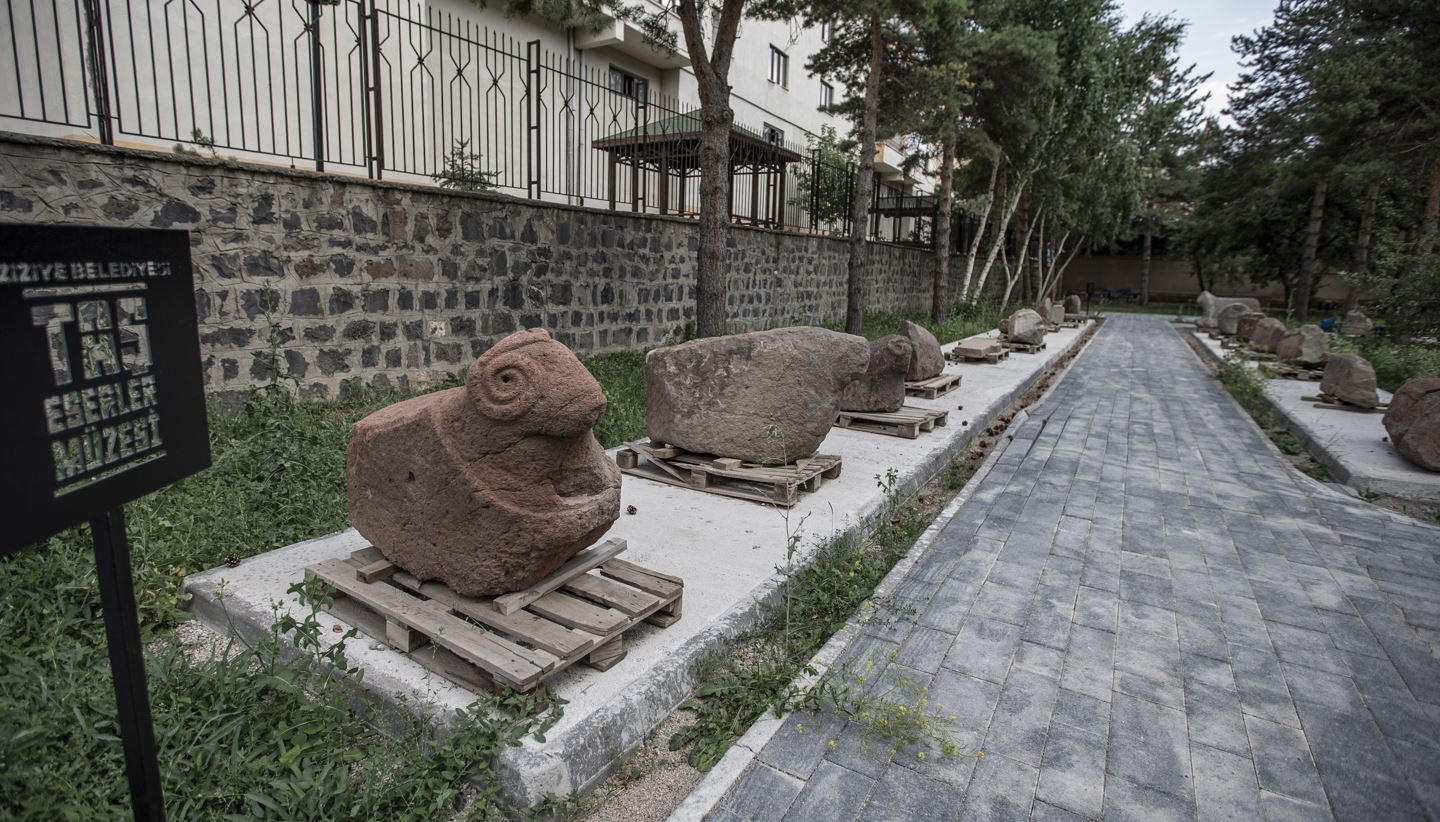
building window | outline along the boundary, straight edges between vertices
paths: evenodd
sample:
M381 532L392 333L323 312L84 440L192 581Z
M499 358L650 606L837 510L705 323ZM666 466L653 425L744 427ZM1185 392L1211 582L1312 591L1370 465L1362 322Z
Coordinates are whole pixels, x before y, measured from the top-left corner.
M775 144L783 144L785 137L783 130L768 123L763 124L763 136L766 141Z
M647 100L648 92L648 80L622 70L612 67L609 71L609 83L611 91L634 99L642 103Z
M789 58L787 54L772 46L770 54L769 81L788 89L788 74Z
M832 85L823 81L820 86L820 98L819 107L823 110L827 110L834 104L834 90Z
M822 41L827 43L832 39L834 32L834 24L830 21L821 22L820 29L820 36Z

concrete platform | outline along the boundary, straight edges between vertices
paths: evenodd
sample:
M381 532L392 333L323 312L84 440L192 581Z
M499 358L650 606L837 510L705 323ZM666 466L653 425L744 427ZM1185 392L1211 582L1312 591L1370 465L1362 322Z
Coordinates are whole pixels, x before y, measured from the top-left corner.
M624 476L621 506L636 506L636 515L623 515L608 535L629 541L624 558L686 579L684 618L665 630L641 625L626 635L628 657L604 674L578 665L549 680L551 692L568 701L563 716L542 745L532 740L503 752L499 766L504 793L514 802L531 805L549 796L588 791L607 775L621 754L632 749L693 690L693 666L727 639L753 626L783 579L788 530L802 535L801 563L824 541L877 515L885 501L877 479L895 468L902 491L914 490L932 478L1081 339L1092 323L1047 335L1048 349L1035 355L1015 354L998 364L948 363L945 370L965 375L960 389L931 401L910 397L907 404L949 410L949 424L913 440L833 428L820 451L844 456L843 473L788 511ZM272 602L287 610L298 604L285 590L302 576L305 565L342 556L367 544L355 531L349 530L261 554L235 568L221 567L193 575L184 582L197 617L214 628L255 637L268 632L273 619ZM365 670L362 688L388 707L433 716L445 722L477 695L434 675L402 655L365 637L348 648L349 661ZM326 629L336 622L322 614Z
M1299 439L1314 459L1323 465L1335 480L1359 491L1381 494L1406 500L1432 502L1440 501L1440 474L1418 468L1400 456L1388 439L1382 423L1383 412L1366 413L1319 408L1301 398L1319 393L1319 381L1271 379L1266 382L1265 395L1271 405L1286 421L1288 430ZM1217 363L1228 353L1205 332L1194 331L1195 336ZM1388 403L1392 395L1382 390L1379 394L1382 403Z

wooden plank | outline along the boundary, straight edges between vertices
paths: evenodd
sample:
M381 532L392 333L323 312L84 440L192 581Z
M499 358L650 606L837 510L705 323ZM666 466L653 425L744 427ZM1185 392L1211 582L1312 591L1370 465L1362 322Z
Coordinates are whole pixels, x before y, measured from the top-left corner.
M667 582L682 588L684 583L681 577L670 575L632 563L622 559L614 559L602 566L601 572L658 596L668 596L667 592L647 587L662 582ZM634 580L618 574L627 574L633 576Z
M393 577L395 582L488 627L513 639L522 641L560 657L567 657L587 651L595 645L600 637L549 621L523 610L510 614L502 614L485 601L461 596L440 582L422 582L402 570Z
M363 582L370 583L377 582L392 576L399 568L388 560L382 559L358 567L355 572L357 579Z
M584 574L568 580L563 590L623 612L629 616L634 616L654 607L660 603L660 598L638 589L593 574Z
M544 672L559 662L558 658L542 651L526 649L483 630L449 613L442 604L416 600L413 596L385 583L364 583L354 578L354 567L344 560L334 559L310 566L305 571L323 579L342 593L375 610L387 621L394 621L424 633L434 643L442 646L516 687L527 688L536 683ZM545 661L544 667L537 660Z
M388 643L399 650L406 652L412 651L427 641L422 633L399 622L391 620L386 620L386 638Z
M611 538L600 544L586 549L573 557L555 573L527 589L495 597L492 602L496 610L503 614L511 614L525 607L530 603L557 589L574 576L582 574L611 559L627 548L625 539Z
M607 671L623 660L629 654L623 643L623 635L620 635L591 653L585 660L587 665L599 671Z
M531 611L563 625L602 635L606 635L618 629L629 620L622 611L600 606L559 591L554 591L531 603L528 607Z

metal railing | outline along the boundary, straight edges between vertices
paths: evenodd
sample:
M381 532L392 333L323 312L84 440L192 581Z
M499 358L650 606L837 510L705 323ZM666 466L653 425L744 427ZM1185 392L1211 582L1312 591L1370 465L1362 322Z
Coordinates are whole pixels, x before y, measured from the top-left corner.
M693 144L657 166L641 157L617 169L614 155L594 144L622 134L659 138L699 122L697 111L649 85L640 92L612 87L610 76L582 59L549 52L537 39L525 43L472 19L405 0L6 0L0 11L0 76L0 124L10 121L33 133L91 138L273 163L413 182L446 182L460 168L502 192L547 201L694 217L698 210L699 183ZM733 218L762 226L827 233L848 232L848 217L818 219L821 192L853 191L854 166L829 164L808 149L772 144L775 155L800 156L797 162L775 162L763 173L754 161L759 130L738 128L753 137L731 178ZM888 220L872 221L872 239L919 242L925 232ZM800 186L801 165L812 186Z

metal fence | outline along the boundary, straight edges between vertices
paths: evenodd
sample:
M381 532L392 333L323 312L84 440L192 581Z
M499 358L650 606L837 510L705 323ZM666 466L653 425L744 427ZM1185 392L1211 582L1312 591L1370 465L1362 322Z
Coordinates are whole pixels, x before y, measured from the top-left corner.
M0 55L0 119L40 125L65 135L76 128L103 143L173 144L176 149L413 182L463 183L480 180L496 190L542 200L693 217L698 209L699 173L674 157L669 173L639 162L617 171L614 155L594 145L618 134L659 135L699 120L694 108L652 88L617 88L607 72L451 13L405 0L6 0L0 8L0 49L8 46L9 60ZM801 158L768 174L739 162L731 180L733 218L765 226L828 233L848 232L848 216L818 219L821 192L853 189L854 166L827 163L809 149L772 143L776 155L794 152ZM871 238L899 242L929 241L923 222L875 218Z

